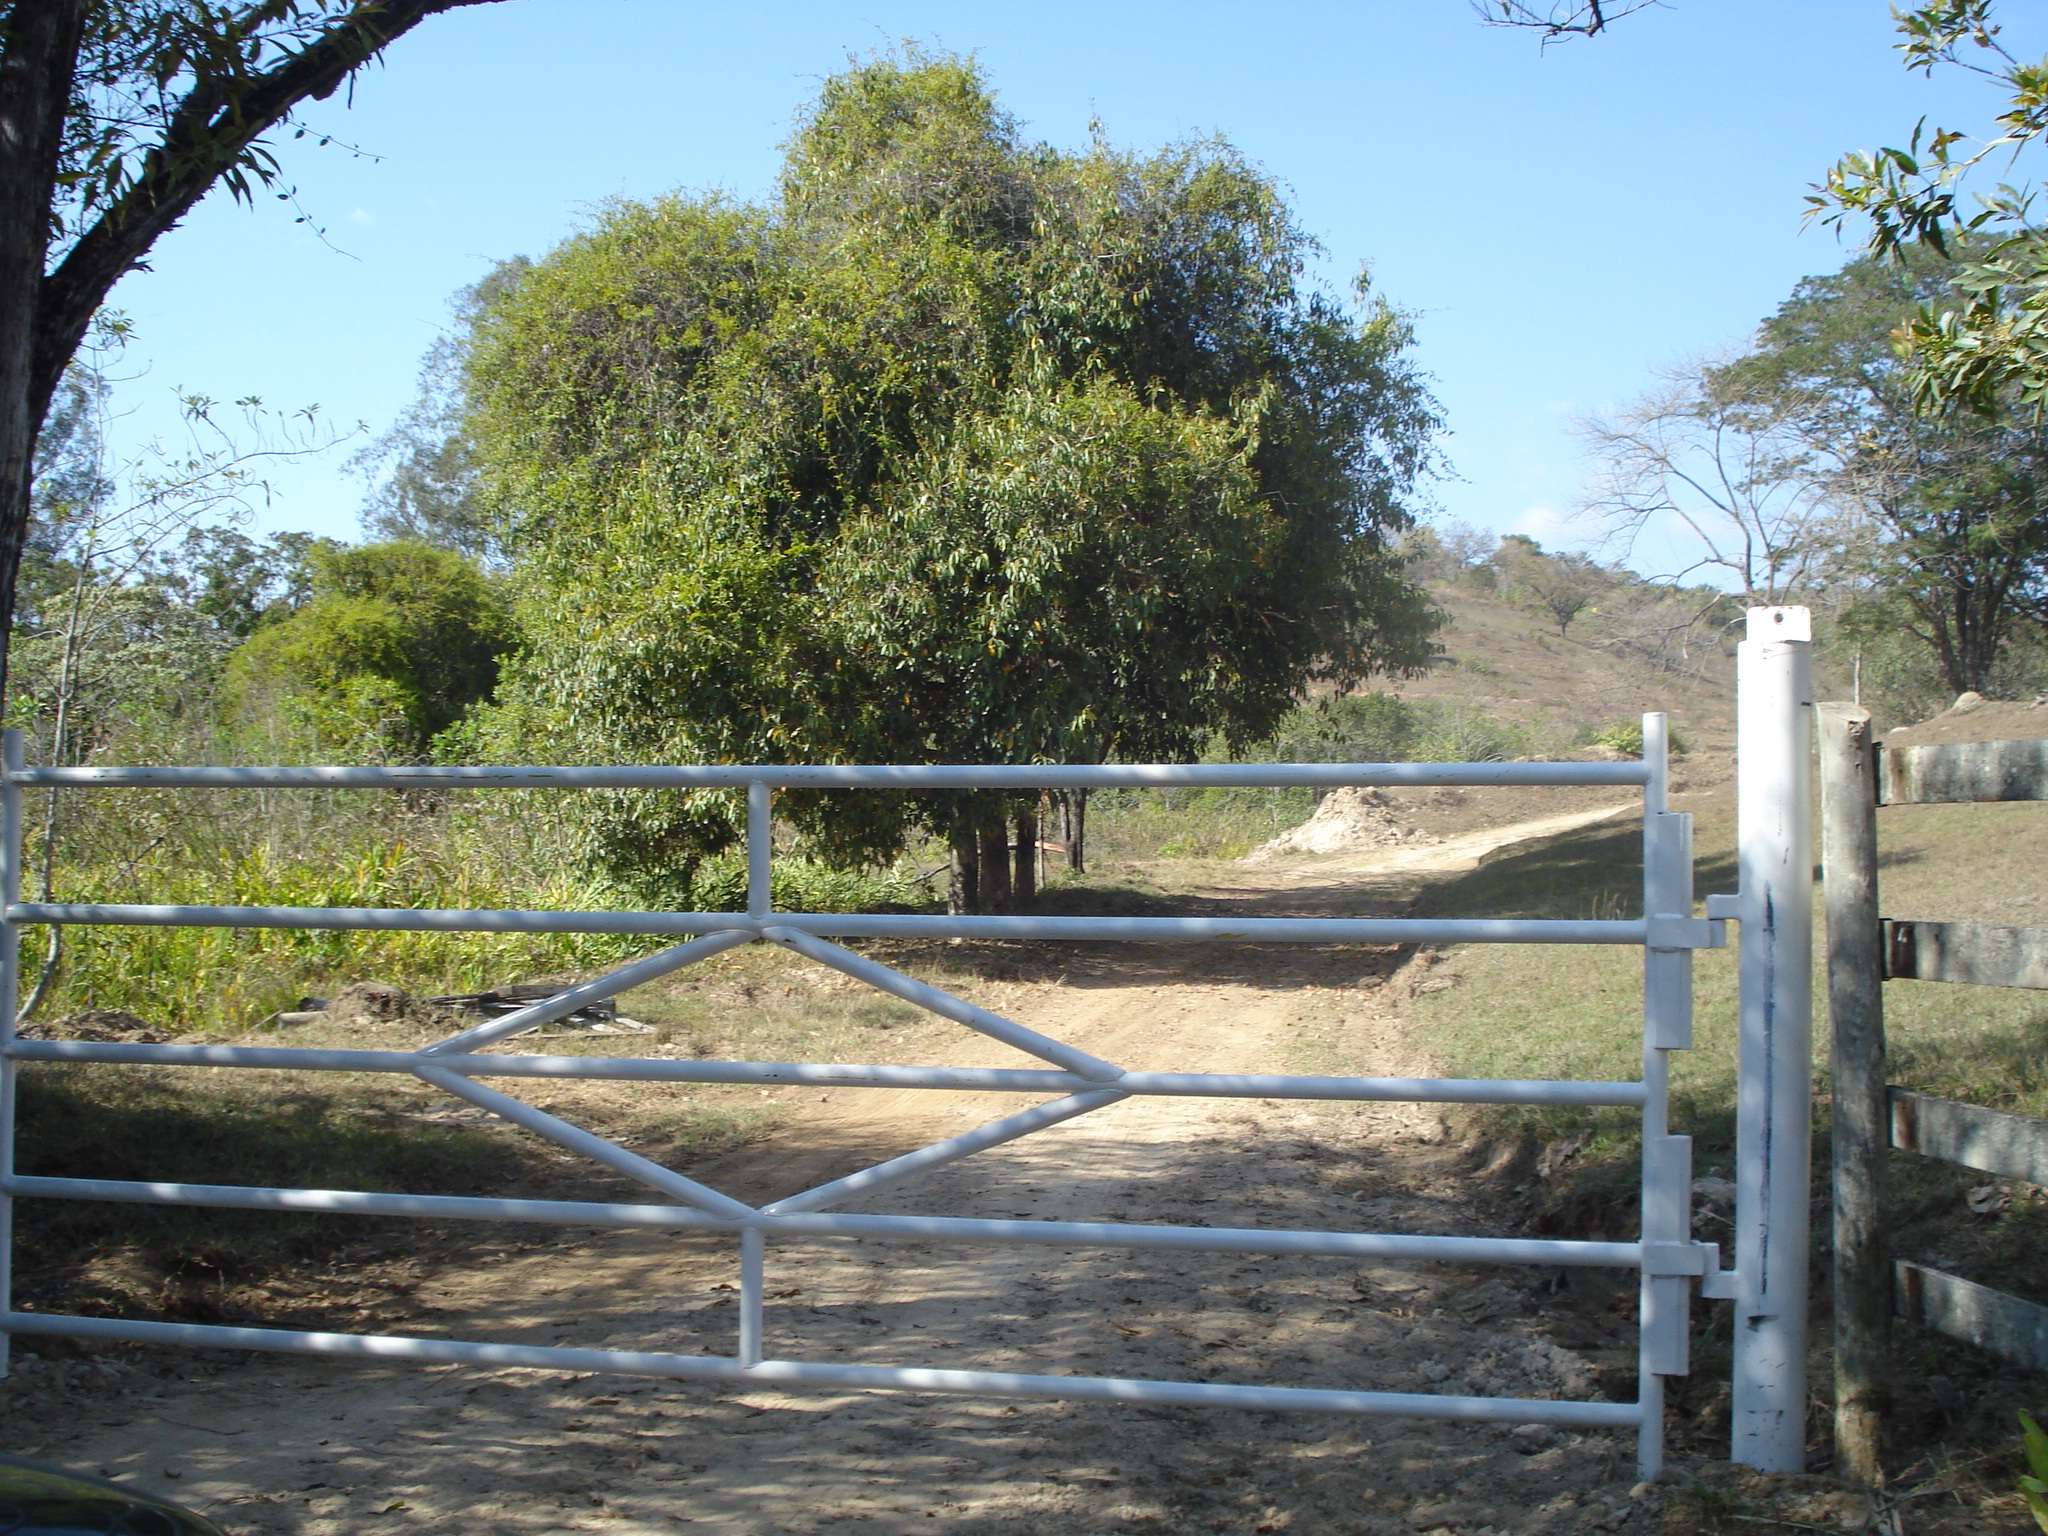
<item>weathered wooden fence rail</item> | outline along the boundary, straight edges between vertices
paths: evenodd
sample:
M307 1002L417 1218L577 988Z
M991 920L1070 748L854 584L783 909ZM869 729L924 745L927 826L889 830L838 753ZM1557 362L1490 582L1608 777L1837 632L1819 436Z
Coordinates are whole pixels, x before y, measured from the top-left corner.
M1832 1037L1836 1439L1843 1470L1868 1483L1880 1480L1883 1423L1889 1398L1889 1324L1894 1313L2021 1365L2048 1371L2048 1308L1890 1255L1884 1215L1885 1162L1890 1149L1906 1150L1988 1173L2048 1185L2048 1121L1923 1094L1887 1083L1882 982L1895 979L2048 990L2048 929L1885 919L1879 913L1876 808L1894 804L2048 800L2048 739L1918 746L1891 751L1871 739L1869 713L1844 704L1818 705L1824 890L1828 922L1828 984Z
M2048 1186L2048 1120L1962 1103L1894 1087L1889 1089L1890 1146L1997 1175Z

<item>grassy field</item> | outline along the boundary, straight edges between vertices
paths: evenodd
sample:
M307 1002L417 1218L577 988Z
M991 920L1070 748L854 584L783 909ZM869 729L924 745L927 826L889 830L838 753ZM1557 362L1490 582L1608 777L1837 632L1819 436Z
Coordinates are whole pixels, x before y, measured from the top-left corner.
M1459 985L1417 997L1416 1014L1429 1041L1464 1075L1612 1078L1639 1074L1640 957L1637 951L1599 947L1470 946L1447 957L1437 974L1456 974ZM2048 811L2029 805L1899 807L1882 812L1883 904L1887 915L2026 924L2038 920L2048 846ZM1887 1028L1895 1081L1927 1092L2036 1115L2048 1115L2048 1000L2031 992L1908 982L1887 983ZM1619 917L1640 909L1638 832L1626 824L1598 826L1504 855L1432 894L1428 910L1441 916ZM1708 1159L1728 1149L1732 1132L1736 950L1696 954L1696 1049L1673 1060L1677 1129L1696 1135ZM1695 810L1700 893L1735 888L1733 809L1712 805ZM1818 999L1816 1088L1826 1092L1826 1027L1824 995Z
M1412 1011L1423 1038L1453 1075L1614 1079L1639 1072L1640 955L1620 948L1472 946L1446 953L1429 974L1456 984L1415 996ZM1988 805L1890 808L1880 813L1884 912L1899 916L2038 925L2048 844L2048 806ZM1959 1100L2048 1117L2048 996L2023 991L1890 981L1885 993L1892 1082ZM2048 1304L2048 1191L1906 1154L1890 1159L1894 1252ZM1895 1428L1902 1454L1971 1502L1986 1493L1984 1466L2007 1456L2015 1407L2043 1405L2040 1380L1902 1324L1895 1355L1899 1378ZM1635 1229L1637 1131L1632 1115L1500 1110L1481 1117L1495 1135L1527 1136L1546 1150L1526 1191L1531 1225L1556 1235L1629 1237ZM1626 825L1595 828L1506 854L1435 893L1429 910L1448 916L1612 917L1639 910L1637 833ZM1697 954L1696 1049L1673 1057L1673 1128L1695 1137L1695 1175L1732 1177L1737 953L1733 950ZM1814 1271L1817 1339L1826 1340L1828 1063L1825 991L1816 987ZM1734 889L1732 807L1694 805L1701 893ZM1704 1308L1693 1389L1705 1394L1726 1371L1727 1309ZM1726 1208L1696 1201L1700 1237L1727 1239ZM1719 1455L1714 1399L1697 1400L1702 1452ZM1819 1395L1828 1393L1824 1343L1812 1377Z

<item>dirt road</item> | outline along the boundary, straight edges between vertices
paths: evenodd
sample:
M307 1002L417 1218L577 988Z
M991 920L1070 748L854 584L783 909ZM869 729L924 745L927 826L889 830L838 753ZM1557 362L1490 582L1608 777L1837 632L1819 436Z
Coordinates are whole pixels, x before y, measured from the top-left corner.
M204 1509L234 1533L655 1531L1096 1532L1486 1533L1646 1530L1659 1525L1653 1498L1631 1497L1633 1445L1623 1436L1245 1412L988 1402L878 1392L790 1393L604 1377L134 1350L93 1360L32 1361L2 1387L8 1448L133 1480ZM1628 1391L1629 1325L1562 1349L1541 1322L1554 1275L1335 1261L819 1242L771 1247L767 1352L793 1358L1531 1396ZM1135 1099L891 1189L862 1209L1428 1232L1487 1232L1466 1196L1472 1156L1428 1107ZM1366 974L1358 951L1157 947L1071 955L1053 974L1008 985L1001 1006L1021 1021L1128 1066L1209 1070L1430 1071L1400 1032L1401 983ZM735 1265L729 1243L590 1230L519 1241L414 1285L402 1321L364 1319L366 1330L721 1354L733 1350ZM1015 1108L1007 1096L843 1090L782 1095L786 1134L689 1171L746 1199L763 1199ZM1366 857L1235 868L1203 898L1247 912L1398 912L1422 882L1474 862L1493 846L1612 813L1585 812ZM1010 1065L1009 1052L965 1031L926 1060Z

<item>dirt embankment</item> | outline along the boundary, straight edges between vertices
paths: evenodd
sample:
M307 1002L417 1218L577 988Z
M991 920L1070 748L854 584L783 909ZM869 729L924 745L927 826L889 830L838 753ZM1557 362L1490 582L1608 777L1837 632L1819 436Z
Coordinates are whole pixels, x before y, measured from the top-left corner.
M240 1536L397 1530L822 1532L1272 1532L1455 1536L1696 1529L1697 1505L1671 1490L1636 1489L1629 1439L1540 1428L845 1392L793 1392L615 1378L122 1349L23 1365L0 1390L7 1448L131 1479L203 1508ZM1187 1256L819 1241L772 1246L766 1337L771 1357L1540 1397L1633 1394L1632 1288L1626 1275L1209 1255ZM1145 1099L1122 1103L887 1191L859 1208L886 1211L1424 1232L1499 1232L1472 1197L1477 1158L1433 1106ZM988 951L981 1000L1036 1028L1130 1066L1228 1071L1432 1072L1402 1031L1400 955L1333 948L1068 947ZM371 1331L718 1354L733 1351L735 1263L730 1243L663 1234L494 1230L456 1256L393 1256L337 1281L335 1324ZM777 1138L699 1161L689 1172L750 1201L785 1193L1017 1107L1005 1096L785 1088L764 1093L783 1120ZM1514 829L1477 828L1424 845L1236 870L1204 900L1247 913L1402 911L1428 879L1469 866L1505 842L1615 813L1594 805ZM964 1030L918 1035L917 1060L1019 1065L1010 1052ZM1836 1529L1854 1512L1823 1484L1789 1481L1803 1523ZM380 1301L346 1305L380 1282Z

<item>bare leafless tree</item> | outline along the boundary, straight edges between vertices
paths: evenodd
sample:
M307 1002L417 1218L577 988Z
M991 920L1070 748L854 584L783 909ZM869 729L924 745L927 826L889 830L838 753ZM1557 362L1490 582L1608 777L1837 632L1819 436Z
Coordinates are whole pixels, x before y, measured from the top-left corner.
M1668 542L1673 567L1656 578L1680 583L1716 572L1752 604L1777 605L1798 596L1814 582L1843 536L1844 516L1831 494L1831 465L1822 461L1802 430L1807 415L1800 399L1783 391L1745 390L1712 363L1697 362L1668 373L1664 385L1614 415L1581 419L1578 431L1598 463L1580 512L1596 521L1616 555L1642 557L1646 548L1661 560Z

